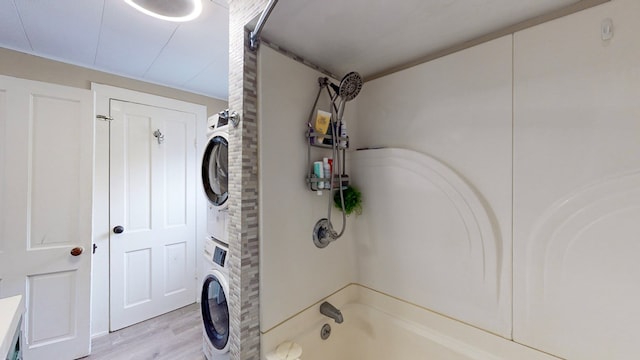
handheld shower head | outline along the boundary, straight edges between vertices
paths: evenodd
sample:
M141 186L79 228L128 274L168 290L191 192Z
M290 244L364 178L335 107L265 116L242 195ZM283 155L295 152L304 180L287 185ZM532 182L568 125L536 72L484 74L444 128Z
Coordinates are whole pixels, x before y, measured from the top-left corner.
M338 94L345 101L350 101L354 99L358 95L361 90L363 85L363 81L361 76L356 72L350 72L344 76L340 83L339 88Z
M329 83L329 86L333 89L336 94L336 98L339 96L342 100L344 102L353 100L359 93L363 85L363 81L360 75L356 72L350 72L344 76L339 85L336 85L332 83Z

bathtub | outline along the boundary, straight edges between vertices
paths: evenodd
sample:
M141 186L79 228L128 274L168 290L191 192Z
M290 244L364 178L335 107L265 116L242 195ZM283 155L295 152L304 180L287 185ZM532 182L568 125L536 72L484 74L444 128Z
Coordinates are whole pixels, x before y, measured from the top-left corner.
M351 284L325 299L341 310L345 322L339 324L319 313L319 302L263 333L261 339L263 359L273 352L277 345L285 341L292 341L300 345L303 351L301 360L345 360L350 359L385 360L391 359L398 360L412 359L447 360L559 360L554 357L435 313L356 284ZM322 340L320 335L323 324L331 325L331 333L328 339Z

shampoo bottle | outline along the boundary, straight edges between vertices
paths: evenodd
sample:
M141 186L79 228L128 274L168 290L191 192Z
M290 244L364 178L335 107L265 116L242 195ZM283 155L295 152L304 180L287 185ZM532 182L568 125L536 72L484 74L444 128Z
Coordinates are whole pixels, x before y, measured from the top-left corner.
M324 183L324 187L327 189L331 189L331 171L329 163L329 159L327 157L323 158L323 173L325 178L329 178L329 181L328 181Z
M321 179L324 178L323 169L323 162L321 161L317 161L315 162L314 163L314 174L317 178ZM319 181L318 183L317 181L317 193L319 196L322 195L322 190L325 186L323 181Z

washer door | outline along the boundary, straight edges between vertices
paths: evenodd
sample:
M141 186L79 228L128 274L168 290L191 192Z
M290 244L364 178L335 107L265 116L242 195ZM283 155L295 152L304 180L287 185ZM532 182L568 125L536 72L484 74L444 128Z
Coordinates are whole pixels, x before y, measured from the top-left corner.
M225 281L216 270L211 274L207 275L203 283L201 298L201 309L204 328L208 338L213 347L221 352L228 351L229 327L229 310L227 304L227 295L228 287Z
M222 136L218 135L213 137L208 144L204 154L202 168L202 175L204 190L207 196L214 206L222 206L226 201L228 197L228 141Z

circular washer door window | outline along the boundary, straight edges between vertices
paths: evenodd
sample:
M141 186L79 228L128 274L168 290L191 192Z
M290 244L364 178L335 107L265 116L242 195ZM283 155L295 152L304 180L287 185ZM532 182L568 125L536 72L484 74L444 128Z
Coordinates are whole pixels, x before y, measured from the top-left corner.
M218 278L209 274L203 284L201 299L201 308L204 327L208 338L214 347L219 350L223 350L227 344L229 336L229 311L225 292L223 287Z
M205 192L210 201L216 206L220 206L224 204L228 197L228 142L223 136L214 136L209 142L204 154L202 172L203 183Z

